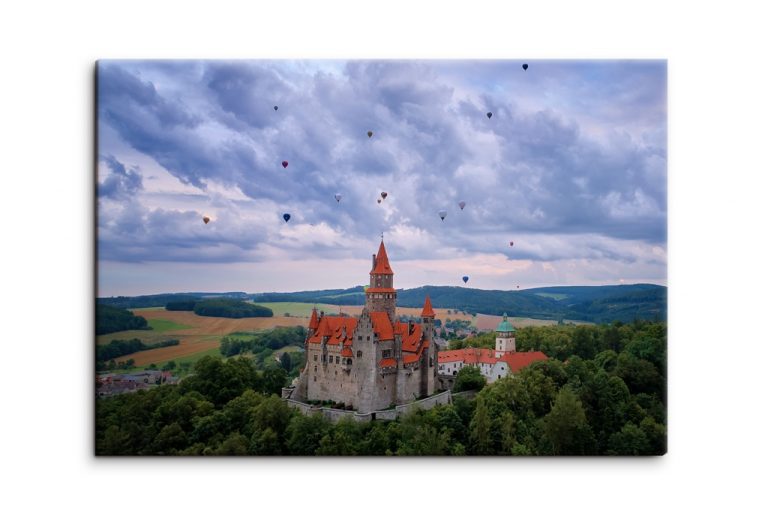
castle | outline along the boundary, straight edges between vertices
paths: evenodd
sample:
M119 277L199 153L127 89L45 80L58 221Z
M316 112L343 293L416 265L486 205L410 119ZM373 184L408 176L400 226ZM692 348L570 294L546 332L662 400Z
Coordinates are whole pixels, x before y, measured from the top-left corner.
M373 259L369 286L365 291L365 305L359 318L319 316L314 308L312 313L305 342L306 363L289 398L300 401L327 400L351 406L361 414L407 403L434 393L437 379L437 349L433 342L435 314L427 295L419 322L401 322L396 320L396 291L393 285L393 273L383 241Z

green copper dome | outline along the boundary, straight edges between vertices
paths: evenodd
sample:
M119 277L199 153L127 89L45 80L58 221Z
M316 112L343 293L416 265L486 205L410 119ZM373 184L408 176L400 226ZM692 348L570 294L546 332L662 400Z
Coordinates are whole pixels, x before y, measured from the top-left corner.
M508 321L506 313L503 315L503 319L497 327L496 330L498 332L515 332L515 329L509 321Z

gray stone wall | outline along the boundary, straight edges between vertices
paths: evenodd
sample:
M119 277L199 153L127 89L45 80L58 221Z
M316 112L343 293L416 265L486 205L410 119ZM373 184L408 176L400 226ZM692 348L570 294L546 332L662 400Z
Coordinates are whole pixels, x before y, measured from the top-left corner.
M283 399L288 406L297 409L304 415L308 415L319 413L328 419L334 422L338 421L343 418L348 417L356 421L387 420L394 420L415 410L420 409L430 409L438 405L448 404L452 402L452 396L449 390L408 404L399 405L391 409L371 411L367 413L315 406L290 399Z

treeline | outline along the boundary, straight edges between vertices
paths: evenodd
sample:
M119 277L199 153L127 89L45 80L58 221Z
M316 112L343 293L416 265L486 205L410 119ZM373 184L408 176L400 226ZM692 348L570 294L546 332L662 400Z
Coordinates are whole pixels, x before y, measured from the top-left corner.
M631 285L553 287L511 291L505 290L482 290L458 286L430 286L398 290L398 305L402 307L423 307L425 296L429 295L434 307L456 309L473 313L500 315L504 313L515 316L555 320L581 320L599 323L617 321L630 322L636 319L656 321L666 321L667 303L667 287L649 284L633 284ZM325 290L282 293L255 294L250 297L257 302L302 302L347 305L363 305L365 299L362 286L341 290Z
M282 367L258 373L252 361L238 357L223 361L207 357L194 366L194 374L176 385L98 400L96 414L96 445L98 454L325 455L654 455L666 452L666 325L657 323L637 322L630 324L586 328L590 336L577 335L571 326L525 328L518 331L519 343L548 343L561 333L564 356L531 365L512 377L507 377L487 385L471 400L455 396L454 403L416 412L396 421L359 423L347 419L334 424L319 415L305 416L289 408L277 395L286 378ZM467 388L480 386L476 376L467 371ZM619 351L603 346L612 342Z
M225 358L243 354L253 354L253 360L257 369L264 370L280 366L287 372L289 378L297 376L300 369L303 365L305 356L303 352L284 352L281 356L279 362L275 360L274 351L289 346L303 347L303 343L306 337L306 330L303 326L277 327L271 330L257 334L249 339L243 339L224 337L221 342L220 351Z
M150 329L145 318L135 315L131 312L124 309L103 304L96 304L96 334L98 335L127 330L145 330Z
M97 345L96 356L97 361L102 362L117 358L126 355L141 351L170 346L174 346L179 344L179 340L175 339L171 339L151 344L145 344L140 339L135 338L128 340L111 340L109 344L105 345Z
M248 352L255 353L267 349L276 350L292 344L302 348L307 332L303 326L294 326L292 327L277 327L268 331L255 334L252 338L244 340L235 338L224 337L221 343L220 350L223 356L228 357Z
M189 310L200 316L235 318L258 317L273 317L273 312L271 309L242 301L237 299L222 299L190 300L169 302L165 308L170 311Z
M170 302L179 301L190 299L195 300L200 300L213 297L222 298L247 299L248 295L243 292L210 293L198 292L190 292L186 293L171 293L150 295L134 296L101 297L96 299L98 303L109 305L120 308L129 309L153 307L163 307Z

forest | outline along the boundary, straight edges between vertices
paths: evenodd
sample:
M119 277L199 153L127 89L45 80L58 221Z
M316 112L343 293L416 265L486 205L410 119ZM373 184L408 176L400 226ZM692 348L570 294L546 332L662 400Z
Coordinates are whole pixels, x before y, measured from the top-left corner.
M96 334L98 335L111 333L126 330L146 330L151 329L148 324L145 318L135 315L131 312L120 308L104 304L96 304Z
M271 309L242 301L243 300L233 299L219 298L221 299L209 299L201 300L195 303L192 309L194 313L200 316L222 317L231 318L262 317L273 317L273 312Z
M472 399L455 397L453 403L426 411L417 411L395 421L362 423L347 420L331 423L320 415L304 416L291 409L279 398L280 388L287 383L287 374L281 366L259 371L248 357L236 356L225 360L208 356L195 363L194 372L175 386L165 385L154 389L97 400L96 407L96 453L100 455L153 454L182 455L628 455L659 455L666 452L666 406L667 332L665 323L636 321L629 324L617 323L592 326L567 326L528 327L517 330L517 350L542 350L551 357L550 361L535 363L516 374L483 386ZM468 370L460 386L475 390L483 384ZM470 343L486 343L485 335L472 339Z

